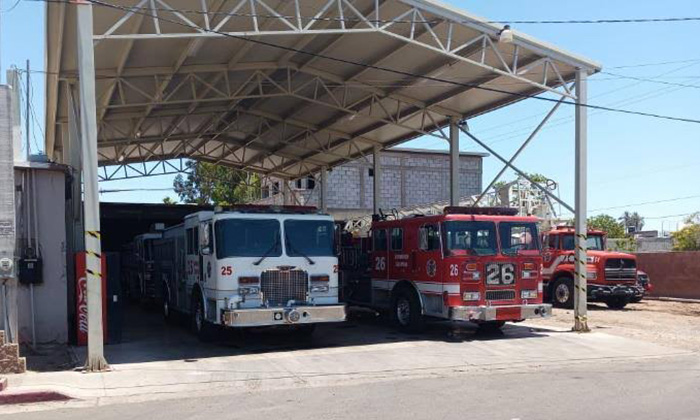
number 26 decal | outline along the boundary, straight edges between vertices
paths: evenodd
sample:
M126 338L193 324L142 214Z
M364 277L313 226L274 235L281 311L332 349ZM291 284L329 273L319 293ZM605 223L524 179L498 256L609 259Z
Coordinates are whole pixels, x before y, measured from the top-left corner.
M221 275L224 276L228 276L232 275L233 271L231 266L225 266L221 267Z
M375 260L375 270L378 271L384 271L386 268L386 257L376 257Z
M459 275L459 271L458 266L457 264L451 264L450 267L450 276L452 277L456 277Z

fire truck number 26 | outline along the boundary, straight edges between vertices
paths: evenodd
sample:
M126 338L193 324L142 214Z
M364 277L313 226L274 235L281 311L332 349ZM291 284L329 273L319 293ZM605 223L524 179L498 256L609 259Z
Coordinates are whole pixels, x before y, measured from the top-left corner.
M486 270L486 278L487 284L492 285L496 285L500 284L507 285L514 283L515 277L515 270L513 264L498 264L495 263L487 265Z

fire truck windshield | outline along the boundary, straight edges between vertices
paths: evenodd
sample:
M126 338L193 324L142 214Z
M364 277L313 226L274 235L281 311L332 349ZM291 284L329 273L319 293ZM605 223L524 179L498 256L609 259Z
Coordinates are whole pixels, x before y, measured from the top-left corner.
M500 222L499 227L500 241L503 255L515 255L529 253L539 253L540 249L536 224L524 222Z
M334 256L334 226L332 221L328 220L298 220L290 219L284 221L285 235L285 245L287 256L317 257L330 256Z
M602 235L589 235L586 242L588 250L604 250L603 239ZM562 235L562 250L575 250L575 244L574 235Z
M222 219L215 222L216 255L218 259L233 257L278 257L282 255L282 250L280 236L280 226L279 221L272 219Z
M496 236L496 230L494 222L450 221L444 222L445 232L445 245L448 255L476 255L483 256L496 255L497 251Z

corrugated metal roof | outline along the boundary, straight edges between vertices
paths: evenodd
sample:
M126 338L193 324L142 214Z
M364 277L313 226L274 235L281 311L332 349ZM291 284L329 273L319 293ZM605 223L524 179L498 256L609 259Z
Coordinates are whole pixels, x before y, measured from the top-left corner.
M546 91L574 98L565 86L574 79L577 67L596 73L601 66L515 31L513 43L498 43L501 26L432 0L206 0L202 3L184 0L109 0L93 6L97 100L99 165L118 165L186 157L292 179L369 154L377 147L386 148L425 135L447 140L449 120L471 118ZM47 3L47 153L60 162L67 146L70 88L77 75L75 6L62 3Z

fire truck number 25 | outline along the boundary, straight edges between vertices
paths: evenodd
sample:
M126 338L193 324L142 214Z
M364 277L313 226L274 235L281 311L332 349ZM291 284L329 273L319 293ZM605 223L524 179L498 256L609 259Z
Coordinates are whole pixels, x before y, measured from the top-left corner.
M515 270L513 264L498 264L495 263L487 265L486 270L486 278L487 284L494 285L502 284L505 285L509 285L513 283L515 279Z

